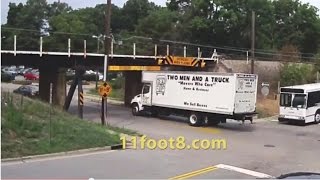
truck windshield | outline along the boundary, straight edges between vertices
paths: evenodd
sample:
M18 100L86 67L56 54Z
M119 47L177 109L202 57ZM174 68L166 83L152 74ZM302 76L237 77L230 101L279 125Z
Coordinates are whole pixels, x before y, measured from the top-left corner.
M290 107L301 108L305 108L306 106L306 95L304 94L294 94L286 93L282 93L280 97L280 106L285 107Z
M150 92L150 85L145 85L143 88L143 94L146 94Z
M305 108L306 106L306 97L305 99L306 95L304 94L295 94L293 99L292 106L298 108Z
M291 107L292 98L292 94L282 93L280 96L280 106L287 107Z

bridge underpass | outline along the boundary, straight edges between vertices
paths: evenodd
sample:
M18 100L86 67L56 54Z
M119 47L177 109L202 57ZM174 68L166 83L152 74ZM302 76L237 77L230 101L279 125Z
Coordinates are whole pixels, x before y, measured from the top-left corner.
M1 56L3 66L17 65L25 65L23 66L38 68L40 73L39 84L39 91L40 97L43 101L50 102L50 92L52 91L52 104L62 107L64 105L67 92L66 87L66 72L67 68L73 68L82 67L86 69L103 69L104 61L104 55L101 54L94 56L73 55L67 56L69 55L52 55L44 54L40 57L37 53L27 52L16 53L9 51L2 51ZM158 59L142 57L137 56L136 58L124 57L117 57L109 58L108 62L109 72L115 72L113 71L123 72L125 77L125 105L128 106L132 98L141 91L142 86L141 81L141 74L142 70L151 70L158 71L162 70L179 71L205 71L212 70L212 66L208 62L206 68L177 66L166 65L160 66L158 63Z
M198 50L198 57L187 57L186 47L184 47L183 57L170 56L170 49L168 44L166 47L166 56L162 55L158 55L159 50L156 44L154 48L154 56L136 55L136 47L133 43L133 55L122 55L114 54L112 49L108 57L103 54L91 53L87 53L85 47L83 52L71 52L70 46L68 46L68 52L50 52L42 50L42 41L40 41L39 51L17 51L16 46L16 37L14 40L14 50L1 50L2 67L3 66L17 65L16 66L22 65L39 69L39 90L40 98L47 103L51 101L54 105L68 109L73 93L77 85L72 86L69 91L70 95L67 93L66 84L66 70L69 68L75 69L84 72L84 70L99 69L104 71L104 65L107 61L109 72L116 71L123 72L125 79L125 93L124 97L125 105L129 106L132 98L140 92L142 88L141 77L143 70L147 70L160 71L164 70L169 71L214 71L218 56L214 50L212 57L208 58L201 57L201 52L199 47ZM77 90L82 92L82 85L79 85ZM112 43L110 47L114 47ZM175 50L172 51L175 55Z

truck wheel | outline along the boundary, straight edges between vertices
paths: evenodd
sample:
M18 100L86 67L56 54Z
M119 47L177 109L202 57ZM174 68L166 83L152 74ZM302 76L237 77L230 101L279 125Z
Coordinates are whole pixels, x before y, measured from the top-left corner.
M201 118L199 114L195 113L191 113L189 116L189 124L192 126L199 126L201 123Z
M132 106L132 113L134 116L138 116L139 114L139 107L137 103L134 103Z
M320 123L320 111L317 111L315 115L315 123Z

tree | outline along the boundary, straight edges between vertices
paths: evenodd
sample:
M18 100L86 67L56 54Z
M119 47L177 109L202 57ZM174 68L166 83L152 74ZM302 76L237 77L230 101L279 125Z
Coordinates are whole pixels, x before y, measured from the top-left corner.
M23 4L21 3L20 2L17 6L15 3L9 3L9 9L7 17L7 24L5 24L9 26L13 26L17 25L18 22L17 21L18 18L17 18L21 12L22 8L23 8Z
M277 39L277 47L280 48L287 44L291 44L297 46L302 53L316 53L318 47L317 43L319 40L319 34L320 30L317 22L319 19L316 8L307 4L303 4L298 0L278 0L272 2L275 9L275 20L276 24L275 35L275 39Z
M4 46L11 46L6 44L6 43L10 44L11 42L13 45L13 36L17 34L17 43L18 49L31 50L35 50L39 49L39 37L44 33L44 29L46 24L47 12L47 4L46 0L28 0L25 5L21 4L17 5L14 3L10 3L9 5L8 20L6 26L7 28L32 29L32 31L27 31L17 30L13 31L9 29L5 30L8 32L5 32L7 41L4 41Z
M281 85L284 86L288 86L302 84L312 83L314 82L314 78L313 69L310 65L306 64L285 64L282 69L280 73L281 79Z
M112 5L111 28L112 34L118 41L128 36L137 35L151 37L155 39L169 39L175 41L186 41L199 44L205 44L220 47L219 52L227 55L242 54L251 47L251 14L253 9L256 13L256 58L272 58L276 52L286 49L288 44L297 47L296 51L301 53L302 59L314 58L314 54L319 53L320 45L320 20L315 7L302 3L298 0L236 0L167 0L167 7L160 8L147 0L128 0L122 8ZM87 39L88 48L96 48L97 40L90 38L94 35L104 34L105 14L105 4L100 4L93 8L88 8L73 10L67 3L57 3L47 4L46 0L28 0L26 4L9 4L8 23L4 26L3 33L8 38L3 41L12 43L14 33L18 36L19 49L38 49L39 37L51 33L45 40L47 46L66 48L67 38L76 39L72 41L72 47L82 49L83 39ZM31 29L33 31L13 31L10 27L16 28ZM58 33L52 32L65 32L68 34Z
M72 11L72 8L66 3L57 2L53 2L53 4L49 4L48 7L48 16L49 18L52 17L59 15L63 13L67 13Z
M122 13L126 24L124 28L129 31L134 31L135 27L138 23L139 19L140 19L147 16L151 12L154 10L156 10L158 7L153 3L151 3L147 0L128 0L124 5L124 6L122 9Z
M157 39L170 39L175 37L172 37L172 33L174 33L174 29L177 21L178 20L177 13L176 13L165 8L163 8L156 11L151 12L149 15L144 18L140 19L138 24L136 27L136 31L138 35L140 35L150 37Z

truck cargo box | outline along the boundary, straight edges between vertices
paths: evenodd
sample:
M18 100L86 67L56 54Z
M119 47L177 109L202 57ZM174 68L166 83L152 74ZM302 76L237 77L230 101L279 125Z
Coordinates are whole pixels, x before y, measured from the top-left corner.
M258 76L254 74L230 73L197 72L177 71L158 71L154 72L150 71L144 71L142 74L142 82L144 83L144 87L140 95L141 101L139 107L141 111L146 107L151 107L168 108L180 110L184 110L190 112L198 112L234 116L239 116L243 118L241 115L254 113L256 108L256 101Z

